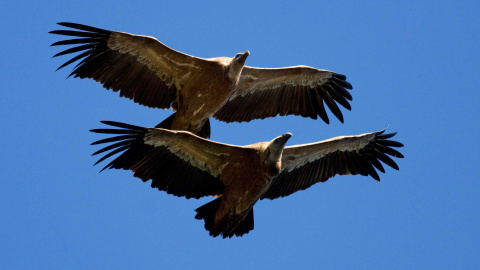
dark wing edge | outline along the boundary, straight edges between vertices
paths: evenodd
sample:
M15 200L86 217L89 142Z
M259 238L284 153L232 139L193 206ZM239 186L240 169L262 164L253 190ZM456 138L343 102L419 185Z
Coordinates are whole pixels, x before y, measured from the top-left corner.
M171 152L164 146L156 146L144 144L144 137L152 129L117 122L111 121L100 121L105 124L116 127L112 129L92 129L91 132L105 134L118 134L116 136L96 141L91 145L113 143L97 151L91 155L96 155L101 153L108 152L104 156L97 161L95 165L112 156L123 151L125 151L109 163L101 170L110 169L119 169L130 170L134 172L134 176L139 178L146 182L152 179L151 186L152 187L180 197L193 198L200 198L206 196L211 196L220 195L223 191L225 187L221 181L207 172L191 166L190 164Z
M60 22L59 25L75 29L77 30L57 30L51 31L48 33L76 37L73 39L68 39L55 42L50 46L69 45L75 46L53 55L56 57L63 55L80 53L60 66L58 70L79 60L81 60L74 68L73 72L67 77L90 78L102 84L104 88L113 90L115 92L120 91L120 96L128 98L139 104L150 107L165 109L169 109L174 101L177 89L174 82L168 81L169 77L165 77L165 81L153 70L148 67L145 63L140 62L137 56L113 50L108 47L108 41L113 31L93 27L75 23ZM142 37L146 39L152 39L147 37Z
M346 81L346 76L338 73L332 73L331 78L327 79L326 83L314 87L288 84L284 83L274 87L268 87L264 89L253 90L252 92L233 96L213 117L219 120L226 122L248 122L254 119L263 119L278 116L294 115L316 119L318 115L328 125L330 121L325 108L325 104L342 124L344 121L343 115L337 103L348 110L352 110L349 101L353 100L351 95L347 90L353 89L352 85Z
M307 163L290 171L285 167L274 180L271 186L261 199L274 199L287 196L298 191L306 189L319 182L324 182L336 175L357 175L370 176L380 182L380 178L376 170L386 173L380 161L396 170L400 170L398 166L389 156L400 158L404 157L401 153L391 147L403 147L402 143L388 139L396 135L396 133L383 134L384 130L376 133L374 138L364 147L357 151L338 151L332 152L319 159Z

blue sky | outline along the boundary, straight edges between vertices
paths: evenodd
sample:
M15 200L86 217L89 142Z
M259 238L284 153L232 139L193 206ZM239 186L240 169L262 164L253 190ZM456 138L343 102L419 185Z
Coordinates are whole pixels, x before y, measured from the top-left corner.
M0 269L127 269L139 268L188 269L220 268L239 269L288 269L301 267L309 269L478 269L480 242L479 118L480 6L476 1L333 2L329 1L280 2L276 1L241 1L237 5L214 0L191 3L185 1L69 1L7 1L0 12L2 31L0 75L3 95L0 101L2 136L0 198ZM194 219L194 210L212 199L188 200L167 195L132 177L132 172L108 170L99 174L100 167L93 167L96 158L90 156L97 148L88 144L102 137L87 130L100 127L99 120L113 120L152 127L172 112L145 108L125 99L89 80L65 79L71 68L54 72L68 57L50 59L60 49L48 47L60 38L46 33L57 28L58 21L71 21L108 29L153 36L172 48L200 57L232 56L250 49L247 65L259 67L306 65L345 74L354 87L352 111L343 110L345 123L341 125L330 113L331 124L293 116L231 124L212 120L212 140L241 145L270 140L286 132L294 134L288 145L314 142L342 135L352 135L380 130L387 126L405 146L401 151L406 159L397 160L400 170L387 169L380 183L363 176L337 177L282 199L260 201L255 207L255 229L240 239L210 238L201 221Z

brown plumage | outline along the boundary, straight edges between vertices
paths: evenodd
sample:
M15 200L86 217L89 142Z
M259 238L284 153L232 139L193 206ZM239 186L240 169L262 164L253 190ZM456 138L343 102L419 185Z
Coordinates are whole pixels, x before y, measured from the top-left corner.
M224 122L239 122L285 115L298 115L315 119L319 116L328 124L329 120L324 103L343 124L343 115L336 103L349 110L352 97L346 89L352 89L345 76L326 70L321 70L305 66L298 66L282 68L257 68L245 66L245 62L250 52L239 53L234 58L220 57L205 59L191 56L169 48L154 38L107 30L74 23L58 23L60 25L78 30L56 30L49 33L78 37L53 43L52 46L63 45L72 45L76 46L56 54L54 57L79 52L79 54L60 66L59 69L81 59L70 76L93 79L101 83L106 89L110 89L142 105L155 108L168 109L172 107L175 113L157 126L163 128L189 131L205 138L210 138L209 118L213 117Z
M109 168L131 170L135 176L145 181L152 180L151 186L171 194L188 198L199 198L205 196L214 196L218 198L198 208L195 218L205 220L205 228L215 237L221 234L225 237L240 236L253 229L253 207L258 200L279 198L307 188L318 182L324 182L336 175L369 175L379 181L377 171L386 172L380 162L398 170L398 166L388 155L399 158L403 158L402 154L391 147L403 147L401 143L389 140L395 133L386 134L382 131L353 136L339 137L316 143L284 147L291 135L287 133L268 142L263 142L245 146L236 146L210 141L185 131L175 131L157 128L147 128L109 121L102 122L119 128L113 129L95 129L91 132L120 135L97 141L92 144L114 143L94 153L94 155L111 151L99 160L96 164L117 153L125 151L102 169Z

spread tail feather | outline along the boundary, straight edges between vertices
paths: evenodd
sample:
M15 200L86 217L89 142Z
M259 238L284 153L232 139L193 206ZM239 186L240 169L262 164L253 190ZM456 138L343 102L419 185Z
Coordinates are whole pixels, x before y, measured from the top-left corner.
M200 130L195 135L208 139L210 138L211 134L210 123L208 118ZM172 114L172 115L167 118L157 125L154 127L156 128L171 129L171 127L173 120L175 116L175 113Z
M205 221L205 228L211 236L216 237L221 234L223 235L223 238L235 236L241 236L254 228L253 208L249 210L245 213L240 215L230 216L228 215L222 220L217 224L215 224L215 215L221 202L222 198L218 198L200 207L195 210L197 213L195 217L196 219Z
M172 124L172 122L175 116L175 113L174 113L167 118L155 126L155 128L157 128L170 129L170 128Z
M199 132L196 133L196 135L202 137L206 139L209 139L211 135L211 133L210 122L208 118L206 121Z

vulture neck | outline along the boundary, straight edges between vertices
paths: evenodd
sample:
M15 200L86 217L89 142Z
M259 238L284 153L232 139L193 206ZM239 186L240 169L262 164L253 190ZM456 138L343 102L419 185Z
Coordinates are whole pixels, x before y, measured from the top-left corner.
M247 51L243 53L239 53L234 57L232 58L228 69L228 78L233 81L237 82L245 64L246 59L249 55L249 51Z
M287 133L283 135L275 138L269 142L267 147L265 151L265 159L264 163L266 167L267 171L267 176L271 178L275 176L280 172L281 168L281 162L283 150L287 142L292 135L291 133Z

